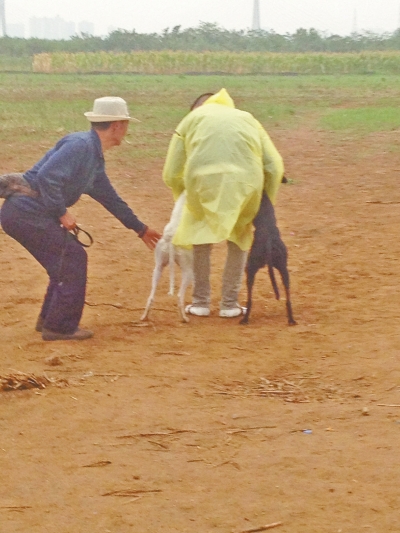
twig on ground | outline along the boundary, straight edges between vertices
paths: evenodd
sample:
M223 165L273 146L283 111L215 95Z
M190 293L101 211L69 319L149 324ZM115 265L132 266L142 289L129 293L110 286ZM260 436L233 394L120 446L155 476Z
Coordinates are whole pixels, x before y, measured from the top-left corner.
M243 530L237 533L256 533L264 531L283 525L283 523L281 522L277 522L269 524L268 524L264 526L254 528Z
M242 351L248 353L256 353L256 351L248 349L249 348L245 348L237 346L232 346L231 349L236 349L234 350Z
M189 429L187 430L184 429L180 430L173 430L166 432L159 432L141 433L131 434L118 436L117 438L119 439L132 438L143 437L164 436L169 436L182 433L197 433L197 431Z
M152 307L152 310L166 312L174 312L176 311L172 308L166 309L168 308L162 308ZM141 309L142 310L144 310L143 306Z
M91 307L104 306L110 306L118 309L122 309L130 311L143 311L145 307L138 307L134 308L126 307L119 303L113 304L114 303L103 302L97 303L93 303L86 301L85 302L86 305ZM172 309L160 308L151 308L157 311L171 312L175 310Z
M133 503L141 499L142 499L143 496L138 496L136 497L131 499L125 502L124 501L124 505L126 504Z
M277 426L275 425L269 426L271 425L267 426L260 426L244 428L234 429L229 429L226 431L230 434L233 434L246 432L254 430L263 429L270 429L277 428Z
M188 352L174 351L167 351L165 352L155 352L156 355L173 355L184 356L188 356L192 355Z
M211 394L220 395L237 396L243 395L243 393L238 393L222 391L216 391Z
M106 460L102 460L104 461L100 461L93 463L85 465L82 466L84 467L99 467L106 466L113 463L110 462L112 461Z
M127 489L123 490L118 490L112 491L102 494L102 496L113 496L126 497L140 495L150 493L159 493L163 491L160 489L147 489L149 490L141 489L143 490L137 489L139 490L133 489Z
M8 510L13 511L21 511L26 509L30 509L33 507L31 506L0 506L0 509Z
M377 404L377 406L392 407L400 407L400 404Z
M111 377L115 378L124 377L131 377L131 375L127 374L118 374L104 373L98 374L100 373L96 373L92 375L94 376L92 377Z
M390 201L372 200L368 200L364 203L373 204L400 204L400 202L398 201Z
M122 309L123 308L122 304L116 303L117 304L109 303L91 303L87 301L85 301L85 304L92 307L99 306L110 306L114 307L118 309ZM138 310L140 310L139 308Z
M128 446L132 446L136 443L130 442L126 442L122 443L93 443L93 445L98 446L108 446L113 447Z
M306 379L309 380L320 379L321 376L303 376L295 375L294 377L297 379L302 380Z
M153 444L162 448L166 450L169 450L169 447L163 444L152 440L148 440L149 443Z
M230 464L236 468L237 470L241 470L241 468L239 464L235 461L229 460L224 461L224 462L212 465L214 468L222 466L229 464Z
M35 388L43 389L52 384L59 386L69 384L66 380L55 378L50 378L45 374L42 376L36 376L33 374L29 374L18 371L13 372L15 373L7 376L0 376L0 390L5 391L13 391L30 389Z
M262 389L258 391L259 392L253 395L258 396L266 394L280 394L287 395L288 393L288 391L277 390L271 389ZM291 390L290 392L292 392Z

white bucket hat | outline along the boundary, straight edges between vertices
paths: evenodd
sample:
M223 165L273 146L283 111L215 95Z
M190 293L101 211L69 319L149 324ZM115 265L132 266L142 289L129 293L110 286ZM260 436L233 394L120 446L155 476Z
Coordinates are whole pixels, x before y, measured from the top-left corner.
M105 96L107 97L98 98L94 100L93 111L83 113L90 122L108 122L126 120L140 122L140 120L129 116L129 113L126 101L119 97Z

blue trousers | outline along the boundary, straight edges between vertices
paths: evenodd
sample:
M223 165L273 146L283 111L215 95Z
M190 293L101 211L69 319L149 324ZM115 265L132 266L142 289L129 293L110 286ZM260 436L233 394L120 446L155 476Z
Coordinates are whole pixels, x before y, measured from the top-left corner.
M82 314L85 301L87 274L87 254L85 250L67 230L61 226L57 220L36 215L23 211L13 204L12 199L5 201L1 209L1 226L6 233L20 243L46 270L49 277L49 283L40 314L44 322L43 327L52 331L68 334L75 332L78 327Z

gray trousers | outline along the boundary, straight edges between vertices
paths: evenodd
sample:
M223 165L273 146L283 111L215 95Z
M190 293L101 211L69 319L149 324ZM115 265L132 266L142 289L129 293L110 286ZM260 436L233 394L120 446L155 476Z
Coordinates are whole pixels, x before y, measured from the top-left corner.
M220 309L223 310L236 308L238 303L238 295L240 290L248 253L249 252L241 250L234 242L227 241L227 256L224 269L222 281L222 298L220 304ZM193 306L204 307L209 308L211 299L210 274L210 260L212 244L193 245L193 262L194 278L193 301Z

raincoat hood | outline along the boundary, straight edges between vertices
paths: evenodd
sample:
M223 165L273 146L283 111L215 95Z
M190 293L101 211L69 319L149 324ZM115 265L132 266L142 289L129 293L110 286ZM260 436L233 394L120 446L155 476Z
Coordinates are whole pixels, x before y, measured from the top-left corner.
M225 105L232 108L236 108L233 100L230 96L226 90L226 89L222 88L219 92L213 95L206 100L202 105L211 104L218 104Z

